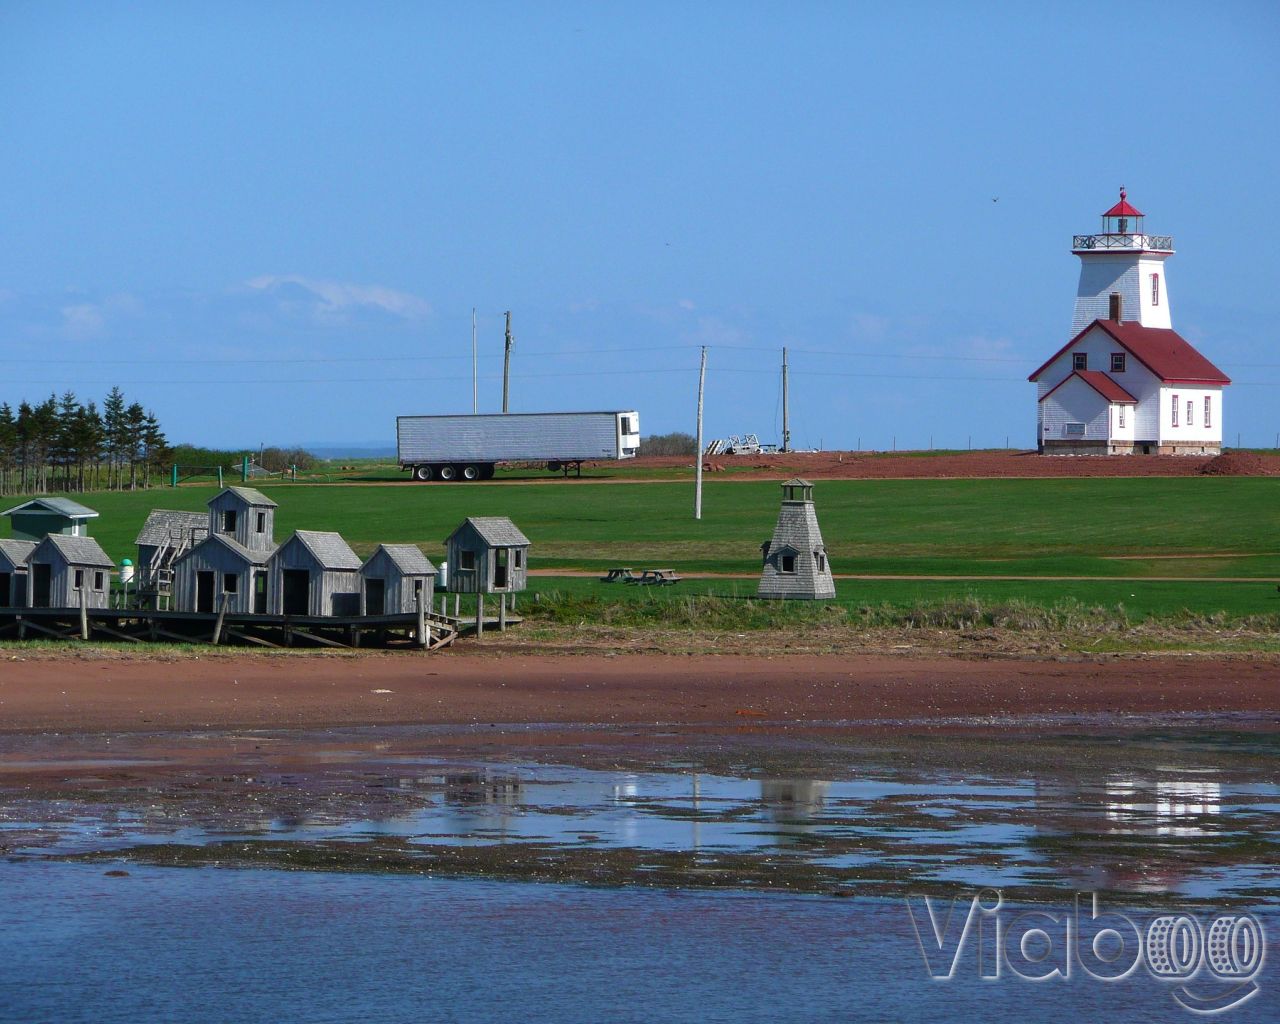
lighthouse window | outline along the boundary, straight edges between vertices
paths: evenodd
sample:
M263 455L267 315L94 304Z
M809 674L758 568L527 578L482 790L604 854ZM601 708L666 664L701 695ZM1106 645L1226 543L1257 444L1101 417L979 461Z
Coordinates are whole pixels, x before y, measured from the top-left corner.
M1088 354L1084 352L1078 352L1073 354L1073 370L1079 371L1088 369Z
M1152 297L1151 300L1153 306L1158 306L1160 303L1160 289L1159 274L1152 273L1151 278Z
M1172 396L1172 419L1171 424L1174 428L1179 426L1179 405L1180 401L1179 396L1176 394Z
M1206 395L1204 401L1204 417L1203 424L1206 428L1212 426L1211 413L1211 396Z
M1126 354L1122 352L1111 354L1111 372L1116 373L1123 373L1126 369Z

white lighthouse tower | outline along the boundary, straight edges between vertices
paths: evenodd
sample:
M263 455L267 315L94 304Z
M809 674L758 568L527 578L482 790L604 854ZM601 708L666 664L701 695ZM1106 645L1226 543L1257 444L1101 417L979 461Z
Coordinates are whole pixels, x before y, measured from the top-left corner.
M1082 455L1167 454L1210 455L1220 452L1223 421L1223 391L1231 379L1172 328L1163 263L1174 251L1171 237L1146 234L1143 214L1129 203L1122 187L1119 201L1103 214L1100 234L1074 236L1072 250L1081 260L1071 339L1028 378L1037 385L1037 448L1044 454Z
M1143 214L1128 202L1126 190L1121 186L1119 202L1102 214L1102 232L1095 234L1074 236L1072 252L1082 260L1072 325L1072 333L1079 332L1095 320L1132 321L1144 327L1171 329L1172 325L1163 262L1174 253L1172 237L1146 234Z

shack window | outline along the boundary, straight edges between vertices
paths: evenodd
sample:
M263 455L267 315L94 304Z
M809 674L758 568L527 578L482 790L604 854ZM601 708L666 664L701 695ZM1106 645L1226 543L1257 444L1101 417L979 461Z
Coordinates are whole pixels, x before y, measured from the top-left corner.
M236 529L237 519L237 514L236 510L224 510L221 515L221 528L223 533L234 533Z
M512 554L512 564L514 568L521 568L523 563L523 552L519 549L513 549Z
M1179 411L1180 399L1178 395L1174 393L1171 404L1172 412L1171 426L1175 427L1179 427Z
M780 567L779 572L787 574L794 574L796 570L796 560L794 554L783 554L780 558Z
M225 573L223 581L223 592L227 594L234 594L238 593L238 576L233 573Z
M821 551L815 551L815 556L817 571L820 573L825 571L825 554Z
M75 589L79 590L83 587L84 579L84 569L75 569L73 585Z
M261 533L265 532L266 528L266 513L261 511L256 513L256 532Z
M1088 354L1084 352L1078 352L1073 354L1073 369L1079 371L1088 369Z
M104 573L101 571L95 571L94 576L94 590L99 592L103 591L105 582L104 577Z
M1126 369L1126 354L1123 352L1111 353L1111 372L1116 373L1123 373Z
M467 570L474 571L475 567L475 552L470 550L462 550L459 555L459 570Z

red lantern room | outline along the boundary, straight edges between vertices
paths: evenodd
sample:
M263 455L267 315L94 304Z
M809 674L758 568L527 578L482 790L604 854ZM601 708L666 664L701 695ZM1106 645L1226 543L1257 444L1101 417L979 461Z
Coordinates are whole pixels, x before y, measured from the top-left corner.
M1122 186L1119 193L1120 200L1108 210L1102 214L1103 222L1102 233L1107 234L1144 234L1143 223L1144 214L1128 203L1126 189Z

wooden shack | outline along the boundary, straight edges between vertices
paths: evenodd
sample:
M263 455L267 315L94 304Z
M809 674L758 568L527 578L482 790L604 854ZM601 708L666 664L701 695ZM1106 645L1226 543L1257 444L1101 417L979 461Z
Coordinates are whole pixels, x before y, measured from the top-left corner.
M175 562L195 545L210 535L210 514L205 512L159 509L151 511L135 540L138 552L136 581L138 590L145 593L168 590Z
M834 582L817 519L813 498L813 484L806 480L795 477L782 485L783 497L777 522L772 538L761 546L763 566L757 594L762 598L803 599L829 599L835 596Z
M173 565L174 581L174 610L215 614L224 608L231 614L265 614L268 610L268 562L272 553L264 551L253 551L222 535L208 536L177 558Z
M271 555L269 563L269 605L274 614L306 616L351 616L359 614L361 591L361 561L338 533L298 530Z
M105 608L109 606L110 580L113 563L96 541L88 537L51 534L37 543L27 558L29 578L26 606L40 608L78 608L83 603L86 608Z
M10 518L13 538L38 541L49 535L78 536L88 536L88 520L98 517L99 513L73 500L59 497L39 497L13 507L0 514Z
M361 615L376 615L417 612L420 603L424 609L430 610L434 591L435 567L418 547L407 544L381 544L360 569L361 587Z
M27 603L27 587L28 571L27 558L36 546L36 542L31 540L0 539L0 605L7 607L25 607Z
M277 504L255 488L233 486L226 488L209 501L208 525L210 534L224 536L251 551L274 551L274 516Z
M527 558L530 541L507 517L468 517L446 540L450 590L461 593L476 594L509 593L523 591L527 584Z

